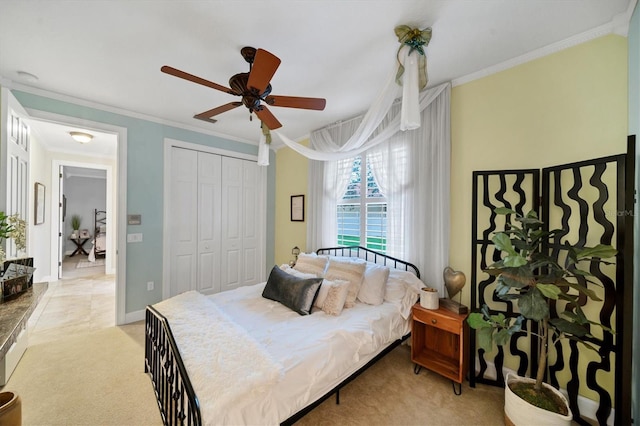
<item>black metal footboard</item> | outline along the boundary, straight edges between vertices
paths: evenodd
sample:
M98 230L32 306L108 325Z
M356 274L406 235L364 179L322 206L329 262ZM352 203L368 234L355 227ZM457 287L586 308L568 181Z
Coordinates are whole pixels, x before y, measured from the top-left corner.
M172 333L166 318L151 306L147 306L145 324L145 373L150 374L162 419L165 425L191 425L198 426L202 424L200 405L191 384Z

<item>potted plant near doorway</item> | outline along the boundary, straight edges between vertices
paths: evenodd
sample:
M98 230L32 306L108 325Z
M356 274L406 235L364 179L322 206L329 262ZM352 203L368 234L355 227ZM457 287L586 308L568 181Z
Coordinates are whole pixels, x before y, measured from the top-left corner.
M542 243L557 234L560 230L545 231L534 210L523 216L508 208L497 208L494 213L513 216L517 225L507 222L505 230L495 234L492 241L502 255L501 259L488 267L485 272L496 277L495 293L498 298L507 301L516 301L520 314L517 318L507 318L501 313L492 313L485 304L479 312L471 313L467 320L470 327L476 330L478 346L490 352L495 342L498 346L508 344L513 334L521 331L525 319L538 322L538 367L534 379L518 377L508 373L505 382L505 422L509 425L527 424L533 422L537 424L571 424L572 414L566 399L558 390L543 382L547 366L548 346L552 346L560 339L566 338L582 343L585 347L595 350L584 338L590 335L590 326L601 327L610 332L614 332L603 325L587 318L578 301L580 295L596 300L600 300L595 292L586 285L593 282L593 274L579 267L592 262L611 263L604 260L615 256L617 252L612 246L600 244L594 247L576 247L565 243L566 259L560 261L557 249L552 256L542 251ZM549 306L551 301L564 301L564 311L552 318Z
M73 215L71 219L71 225L73 230L71 234L70 238L75 239L79 237L79 229L81 225L81 217L78 215Z

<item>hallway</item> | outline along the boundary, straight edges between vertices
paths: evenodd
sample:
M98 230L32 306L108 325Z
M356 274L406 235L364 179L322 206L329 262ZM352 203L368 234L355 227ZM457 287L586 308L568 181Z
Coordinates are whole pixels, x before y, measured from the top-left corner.
M67 256L63 262L63 279L49 283L48 289L29 320L29 346L48 342L68 336L109 327L115 326L115 275L105 275L104 263L96 266L83 267L86 263L86 256L75 256L71 258Z

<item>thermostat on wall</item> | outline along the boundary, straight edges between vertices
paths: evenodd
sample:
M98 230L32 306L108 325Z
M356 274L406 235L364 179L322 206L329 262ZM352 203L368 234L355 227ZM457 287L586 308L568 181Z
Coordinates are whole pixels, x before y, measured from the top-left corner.
M128 220L127 221L128 225L141 225L141 215L139 214L129 214L127 217Z

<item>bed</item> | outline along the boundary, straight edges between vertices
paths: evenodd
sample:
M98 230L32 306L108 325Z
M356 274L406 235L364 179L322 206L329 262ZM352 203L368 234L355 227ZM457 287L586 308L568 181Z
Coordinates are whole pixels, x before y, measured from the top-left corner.
M333 394L338 404L340 389L410 336L410 308L417 300L421 284L418 268L407 262L359 247L339 247L319 250L303 259L303 253L294 268L274 266L267 282L207 296L194 292L187 292L147 307L145 329L145 371L150 376L164 424L292 424ZM314 292L313 305L306 315L294 310L287 299L270 298L278 280L285 280L285 292L297 285L308 286L305 291ZM364 279L354 302L350 278L336 279L341 266L363 271ZM323 276L317 279L302 267L323 258L327 259ZM325 302L317 305L324 291ZM344 302L338 313L331 311Z
M106 211L94 209L94 238L92 247L87 259L92 262L97 258L104 258L106 254L107 223Z

